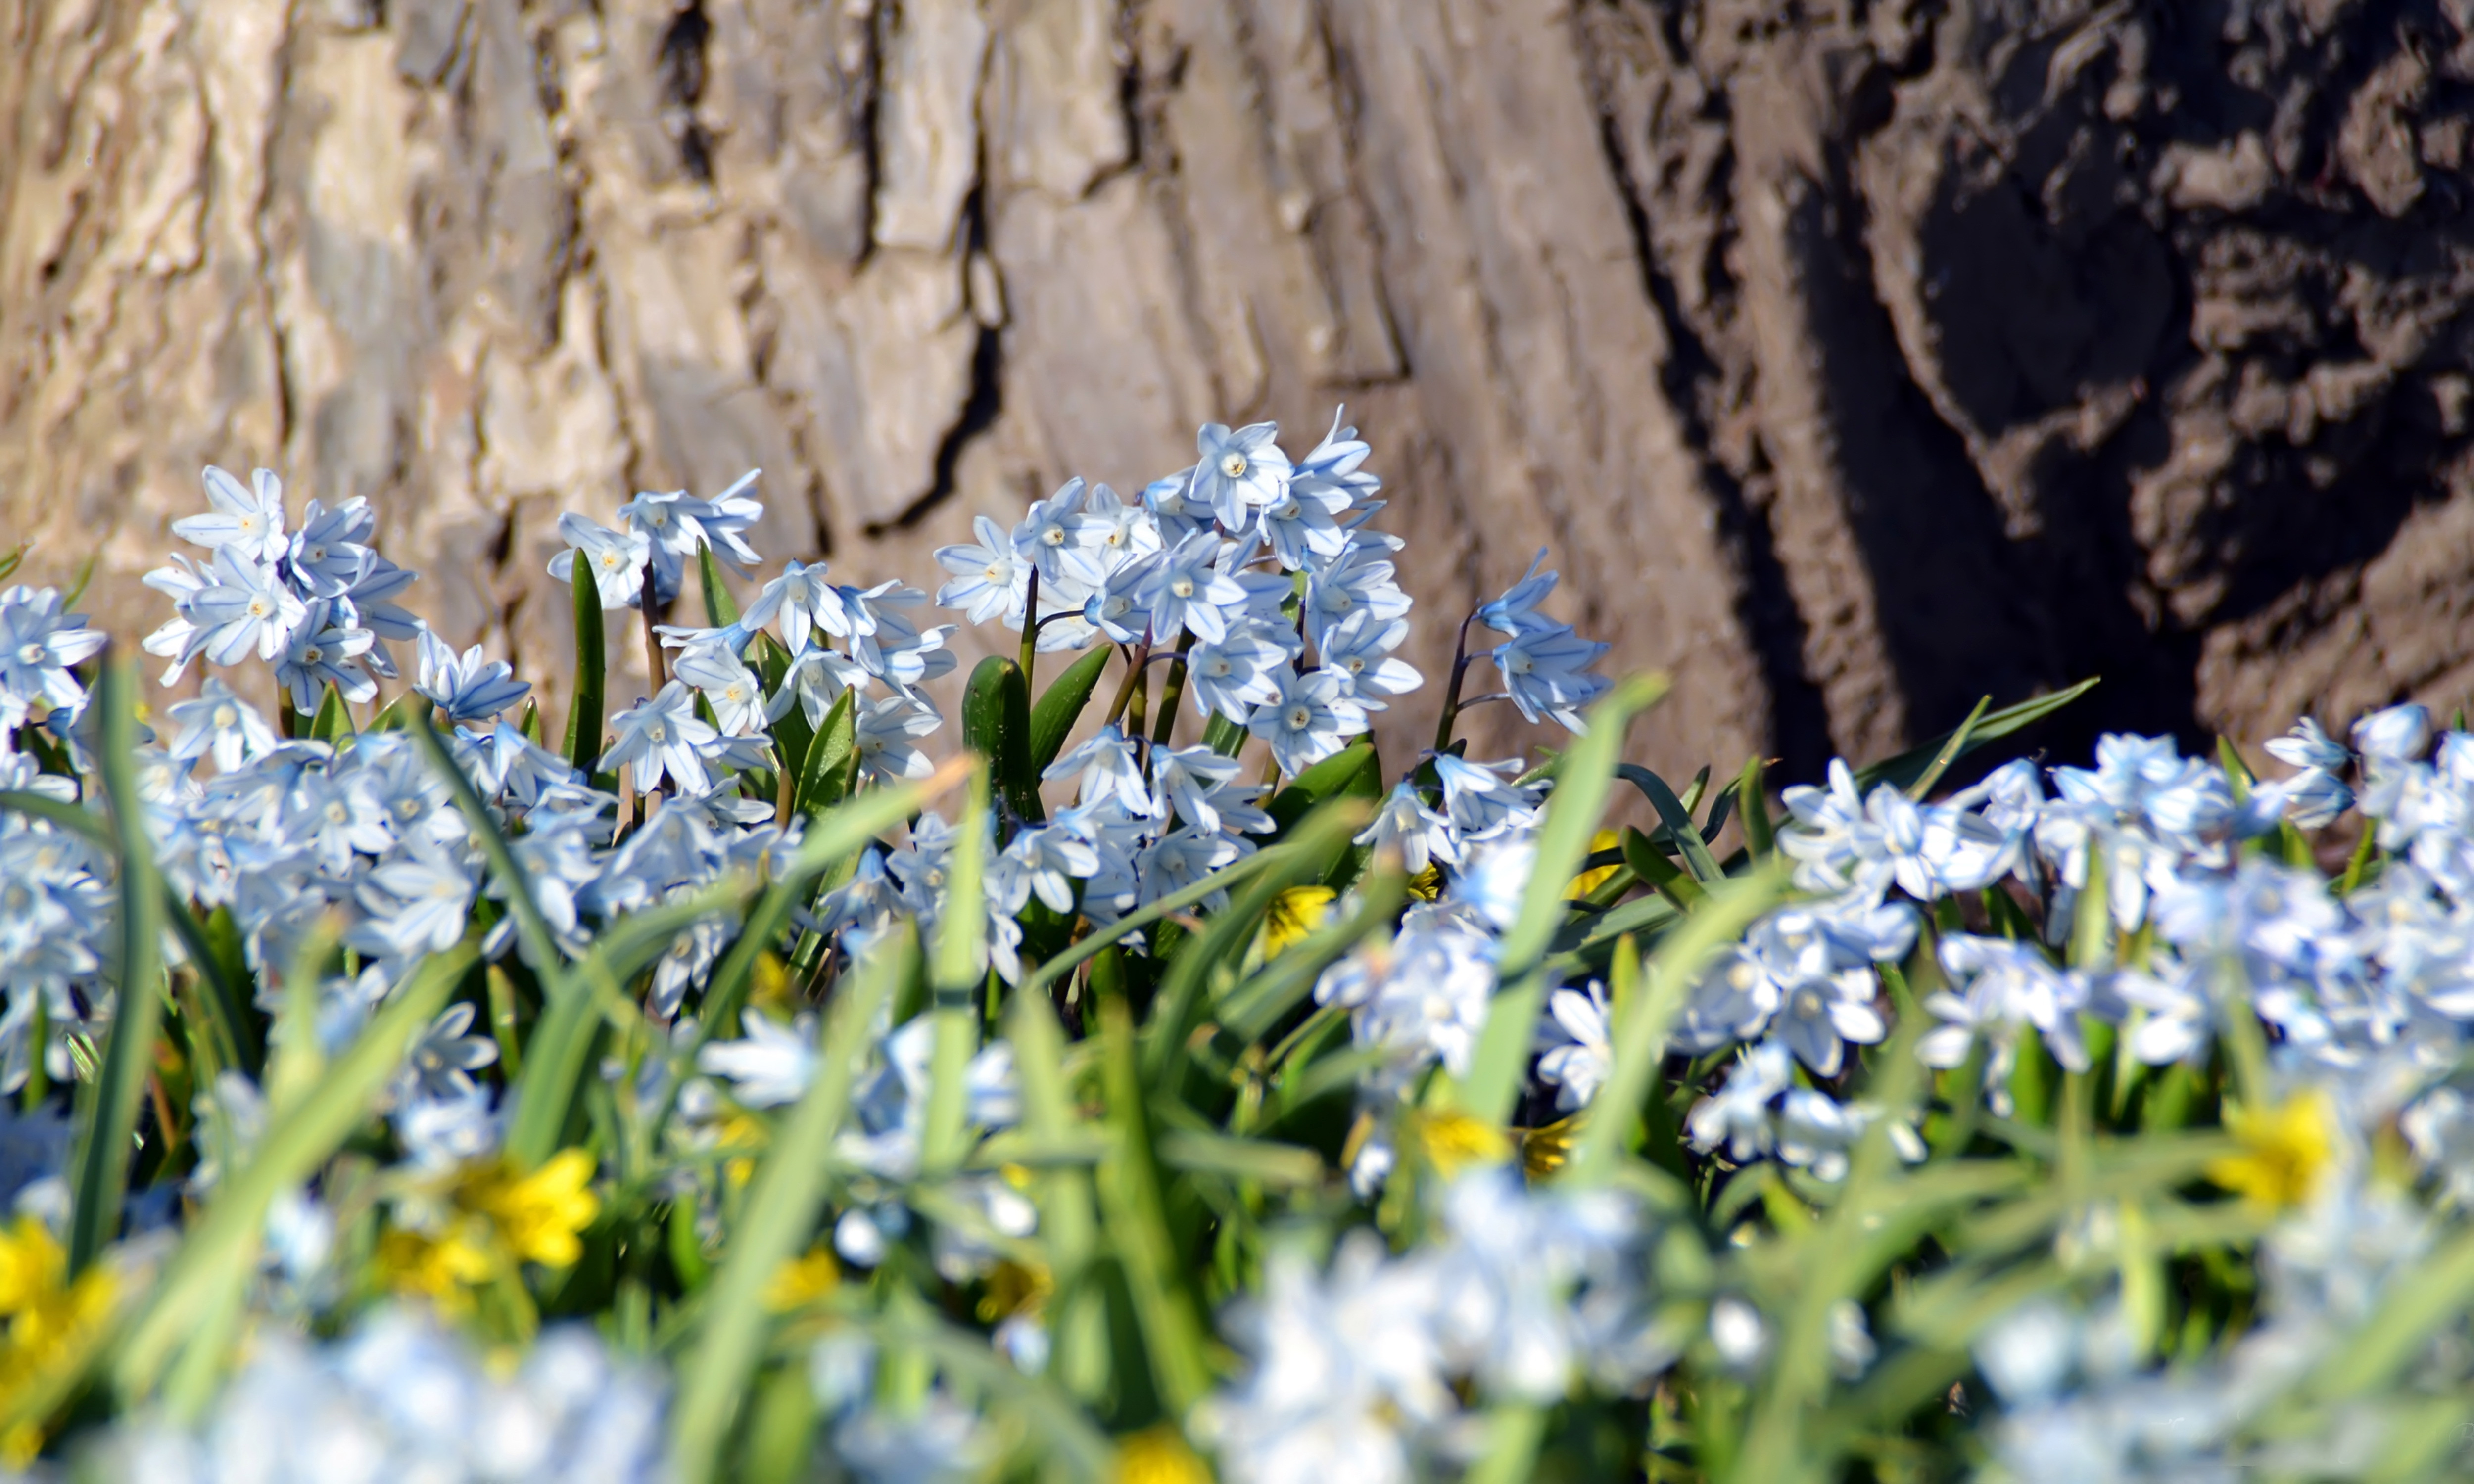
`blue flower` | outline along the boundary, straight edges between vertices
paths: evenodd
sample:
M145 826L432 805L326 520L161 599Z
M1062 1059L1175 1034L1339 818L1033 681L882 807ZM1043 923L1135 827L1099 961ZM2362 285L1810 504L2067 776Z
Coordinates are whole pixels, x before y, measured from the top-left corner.
M852 643L853 657L863 669L905 695L911 695L917 685L950 672L958 663L955 655L944 647L947 639L955 631L955 626L939 626L921 633L891 612L881 615L869 633L856 636Z
M376 683L355 660L371 650L376 638L369 630L346 625L337 611L341 602L323 599L308 605L303 619L292 634L276 667L276 680L288 689L296 711L305 714L314 713L327 687L331 683L345 700L357 704L369 702L376 694Z
M1216 833L1221 827L1220 810L1213 795L1236 777L1242 766L1236 758L1223 756L1208 747L1200 745L1177 750L1154 748L1151 759L1153 786L1151 808L1139 811L1159 819L1173 814L1186 823Z
M1459 850L1447 820L1428 807L1411 783L1404 780L1394 787L1367 828L1354 838L1354 843L1378 850L1388 846L1400 851L1404 869L1413 876L1425 871L1433 860L1458 861Z
M461 938L475 887L473 878L448 851L415 836L403 852L362 873L354 895L368 916L347 938L353 945L388 958L408 959L448 950Z
M1299 675L1282 666L1270 672L1277 693L1255 708L1248 723L1249 732L1267 742L1281 772L1292 777L1344 749L1348 738L1367 730L1366 712L1350 698L1339 678L1323 670Z
M2430 719L2428 709L2420 705L2408 704L2389 707L2362 718L2353 728L2353 739L2358 750L2373 762L2393 763L2413 760L2421 756L2430 744Z
M235 663L255 646L261 659L273 660L306 616L306 607L282 580L275 567L242 555L240 543L219 547L207 574L209 580L188 599L188 616L204 634L201 647L210 662L226 666Z
M1611 682L1588 670L1611 647L1602 642L1582 639L1566 625L1523 630L1492 653L1512 700L1529 722L1536 723L1541 714L1550 715L1573 732L1585 730L1579 711L1610 687Z
M779 617L786 647L794 653L805 647L812 629L820 624L831 634L847 634L850 623L838 590L826 580L827 564L821 562L810 564L788 560L781 576L765 584L739 619L737 628L749 634Z
M651 549L650 539L635 530L614 531L572 512L560 515L557 530L569 547L551 559L547 569L550 576L562 582L571 582L571 566L579 551L585 555L604 610L633 607L641 596Z
M1088 806L1114 798L1135 814L1150 815L1156 811L1133 745L1115 725L1108 725L1045 769L1040 777L1047 781L1075 778L1078 802Z
M218 467L206 467L202 476L213 514L186 517L173 522L173 533L199 545L213 549L236 548L237 555L251 562L272 562L286 554L282 487L273 471L261 467L253 473L252 488L244 489L234 477Z
M1105 523L1081 512L1085 491L1085 482L1079 476L1070 479L1047 499L1032 503L1024 519L1009 535L1010 546L1018 558L1037 571L1044 586L1062 586L1079 595L1081 586L1101 582L1103 574L1084 551L1104 534Z
M2266 749L2273 757L2298 768L2316 768L2332 772L2343 769L2351 760L2351 754L2330 738L2316 719L2306 716L2298 720L2289 733L2265 744Z
M1241 725L1248 720L1251 706L1271 701L1280 693L1277 677L1286 673L1292 657L1290 649L1279 641L1279 632L1250 623L1227 634L1224 640L1200 643L1188 654L1189 686L1198 711L1206 716L1216 713Z
M1232 534L1244 533L1255 520L1257 510L1276 503L1286 491L1292 476L1292 463L1276 444L1277 424L1265 422L1232 430L1221 423L1204 424L1198 436L1199 460L1188 498L1210 509L1223 527Z
M906 696L894 695L862 705L855 718L856 747L862 773L881 781L926 777L934 767L911 740L934 731L942 720L931 706Z
M725 644L691 645L677 658L672 672L679 680L698 689L713 707L716 723L723 733L743 734L760 730L767 706L760 678Z
M1218 642L1227 637L1231 609L1242 609L1248 592L1219 565L1224 542L1212 532L1197 532L1167 550L1151 571L1141 600L1149 608L1153 642L1168 643L1189 631L1203 642Z
M170 754L178 761L190 762L211 753L219 772L230 773L278 745L279 738L260 713L236 696L221 679L208 676L198 698L175 703L168 707L168 718L180 728Z
M1383 697L1404 694L1422 685L1422 676L1407 662L1390 656L1407 637L1408 626L1404 618L1379 619L1371 609L1359 608L1326 631L1319 645L1322 667L1342 677L1355 700L1369 709L1387 709Z
M842 692L857 687L865 690L871 676L859 662L846 658L813 639L811 643L794 656L779 689L765 709L768 721L779 720L794 702L800 706L811 728L818 727Z
M617 715L613 720L617 739L595 765L595 772L610 773L623 765L634 764L633 782L639 792L650 792L667 776L676 789L700 794L710 786L703 750L719 739L719 732L695 715L690 686L673 679L653 698Z
M992 520L982 515L973 519L978 544L960 543L936 548L933 558L954 577L940 587L935 598L940 606L962 610L971 624L982 624L993 617L1002 618L1007 627L1019 630L1024 620L1030 564L1018 556L1008 536Z
M1559 627L1556 621L1535 612L1536 606L1550 593L1559 581L1559 573L1540 570L1548 553L1541 547L1525 576L1498 598L1479 608L1475 616L1482 625L1510 636L1535 629L1551 630Z
M491 719L521 700L531 686L512 678L512 668L506 661L485 661L483 647L475 643L458 659L452 648L426 628L419 635L419 693L433 701L452 723Z
M92 657L103 648L107 637L102 632L87 629L85 615L61 613L61 598L55 589L14 586L0 591L0 730L21 725L35 702L74 716L84 708L86 692L68 667Z

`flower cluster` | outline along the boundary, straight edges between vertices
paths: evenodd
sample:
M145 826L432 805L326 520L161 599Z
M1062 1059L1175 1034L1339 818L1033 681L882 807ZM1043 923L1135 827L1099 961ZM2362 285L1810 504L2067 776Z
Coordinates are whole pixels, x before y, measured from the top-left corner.
M610 518L560 517L579 670L563 739L507 661L452 645L393 602L416 578L376 554L366 501L289 512L278 478L206 471L208 513L174 527L204 551L149 576L176 609L147 651L213 670L144 730L86 622L53 589L0 590L0 1087L25 1113L0 1119L0 1317L10 1320L7 1459L84 1457L96 1477L630 1478L748 1468L892 1480L1010 1474L1239 1479L1608 1476L1638 1471L1826 1477L1860 1433L1875 1456L1943 1446L1952 1410L1989 1401L1979 1453L2018 1479L2415 1472L2403 1416L2474 1376L2461 1302L2402 1329L2398 1295L2463 1281L2461 1229L2474 1201L2474 737L2401 705L2335 738L2309 720L2267 747L2283 778L2143 736L2106 736L2088 769L2012 761L1936 798L1950 760L2059 704L2025 702L1909 757L1768 794L1761 763L1677 790L1613 750L1640 690L1596 673L1607 648L1551 615L1544 560L1462 621L1434 749L1387 776L1368 732L1422 686L1368 444L1340 419L1295 459L1270 424L1201 429L1196 463L1126 496L1080 479L936 552L941 586L834 583L822 562L761 570L754 472L716 496L640 492ZM1475 759L1454 736L1460 712L1494 701L1581 734L1560 757ZM932 605L1020 637L972 675L959 721L969 763L930 757L958 648ZM634 614L653 692L605 712L605 610ZM1628 780L1658 827L1603 828L1604 798ZM130 1415L89 1426L101 1366Z

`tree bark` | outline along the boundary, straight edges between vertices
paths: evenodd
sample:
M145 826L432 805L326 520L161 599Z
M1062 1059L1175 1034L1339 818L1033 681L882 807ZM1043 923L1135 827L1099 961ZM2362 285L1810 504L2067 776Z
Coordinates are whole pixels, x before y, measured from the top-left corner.
M1666 669L1677 686L1640 736L1662 770L1766 754L1807 777L1833 751L1875 755L1998 700L2100 672L2107 682L2057 742L2100 725L2253 737L2408 694L2454 706L2474 687L2474 208L2466 183L2474 31L2470 1L1782 5L1744 0L0 0L0 497L34 581L64 582L94 558L90 610L132 638L169 613L138 576L161 562L206 463L278 468L298 499L370 496L390 556L424 574L408 601L452 640L502 647L564 715L569 609L544 573L561 509L608 515L636 488L712 491L762 466L768 558L828 556L844 580L935 582L930 550L1079 474L1128 490L1190 461L1197 423L1275 419L1302 448L1341 404L1373 443L1420 620L1409 658L1439 682L1458 618L1549 549L1563 615L1614 645L1610 670ZM1432 689L1383 719L1386 753L1405 760L1431 731ZM632 631L613 628L618 700L644 684ZM1471 715L1482 753L1511 746L1510 716Z

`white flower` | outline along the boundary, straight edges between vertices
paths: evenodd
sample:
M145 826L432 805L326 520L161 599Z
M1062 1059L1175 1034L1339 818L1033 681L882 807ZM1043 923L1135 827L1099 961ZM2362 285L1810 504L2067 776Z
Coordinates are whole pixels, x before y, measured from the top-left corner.
M103 648L108 635L87 628L85 615L61 613L61 598L55 589L14 586L0 591L0 730L21 725L35 702L74 716L85 707L85 690L67 667L86 660Z
M635 606L641 594L651 551L649 538L635 530L613 531L571 512L560 515L557 530L570 548L555 555L547 566L549 575L562 582L571 582L571 567L579 552L585 556L604 610Z
M1539 1063L1539 1077L1559 1087L1557 1107L1569 1113L1589 1104L1612 1071L1613 1053L1609 1009L1602 986L1592 981L1585 991L1559 989L1549 997L1547 1020L1540 1025L1540 1041L1545 1050Z
M596 763L596 772L614 772L622 765L634 764L636 788L643 792L656 788L667 775L676 789L698 795L710 787L704 752L719 739L718 731L694 714L691 690L680 680L672 680L651 700L618 714L612 721L617 734L613 745Z
M752 1011L741 1016L742 1040L709 1042L697 1052L698 1070L732 1082L735 1099L750 1108L775 1107L794 1102L804 1093L814 1073L818 1058L813 1044L815 1017L813 1013L804 1014L786 1026Z

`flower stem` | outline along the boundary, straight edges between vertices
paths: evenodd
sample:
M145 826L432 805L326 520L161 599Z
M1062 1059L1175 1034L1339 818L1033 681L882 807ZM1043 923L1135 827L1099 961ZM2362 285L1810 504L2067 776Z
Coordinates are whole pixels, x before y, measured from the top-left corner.
M1452 742L1467 670L1471 660L1467 645L1468 627L1476 616L1474 609L1461 623L1456 640L1455 658L1438 727L1434 751L1441 753L1448 750Z
M658 694L667 683L667 664L656 630L656 623L651 594L647 591L640 601L639 606L647 657L649 674L654 693Z
M1138 680L1143 676L1151 656L1151 644L1147 637L1134 650L1128 661L1126 674L1104 719L1103 725L1114 725L1123 717L1131 699Z
M1039 576L1037 568L1033 565L1028 578L1024 619L1018 663L1023 674L1026 689L1031 691L1035 663L1036 640L1040 626L1036 610L1039 590Z
M1195 634L1189 630L1181 635L1161 693L1160 708L1152 739L1154 746L1167 746L1171 741L1188 673L1186 655L1195 644Z

